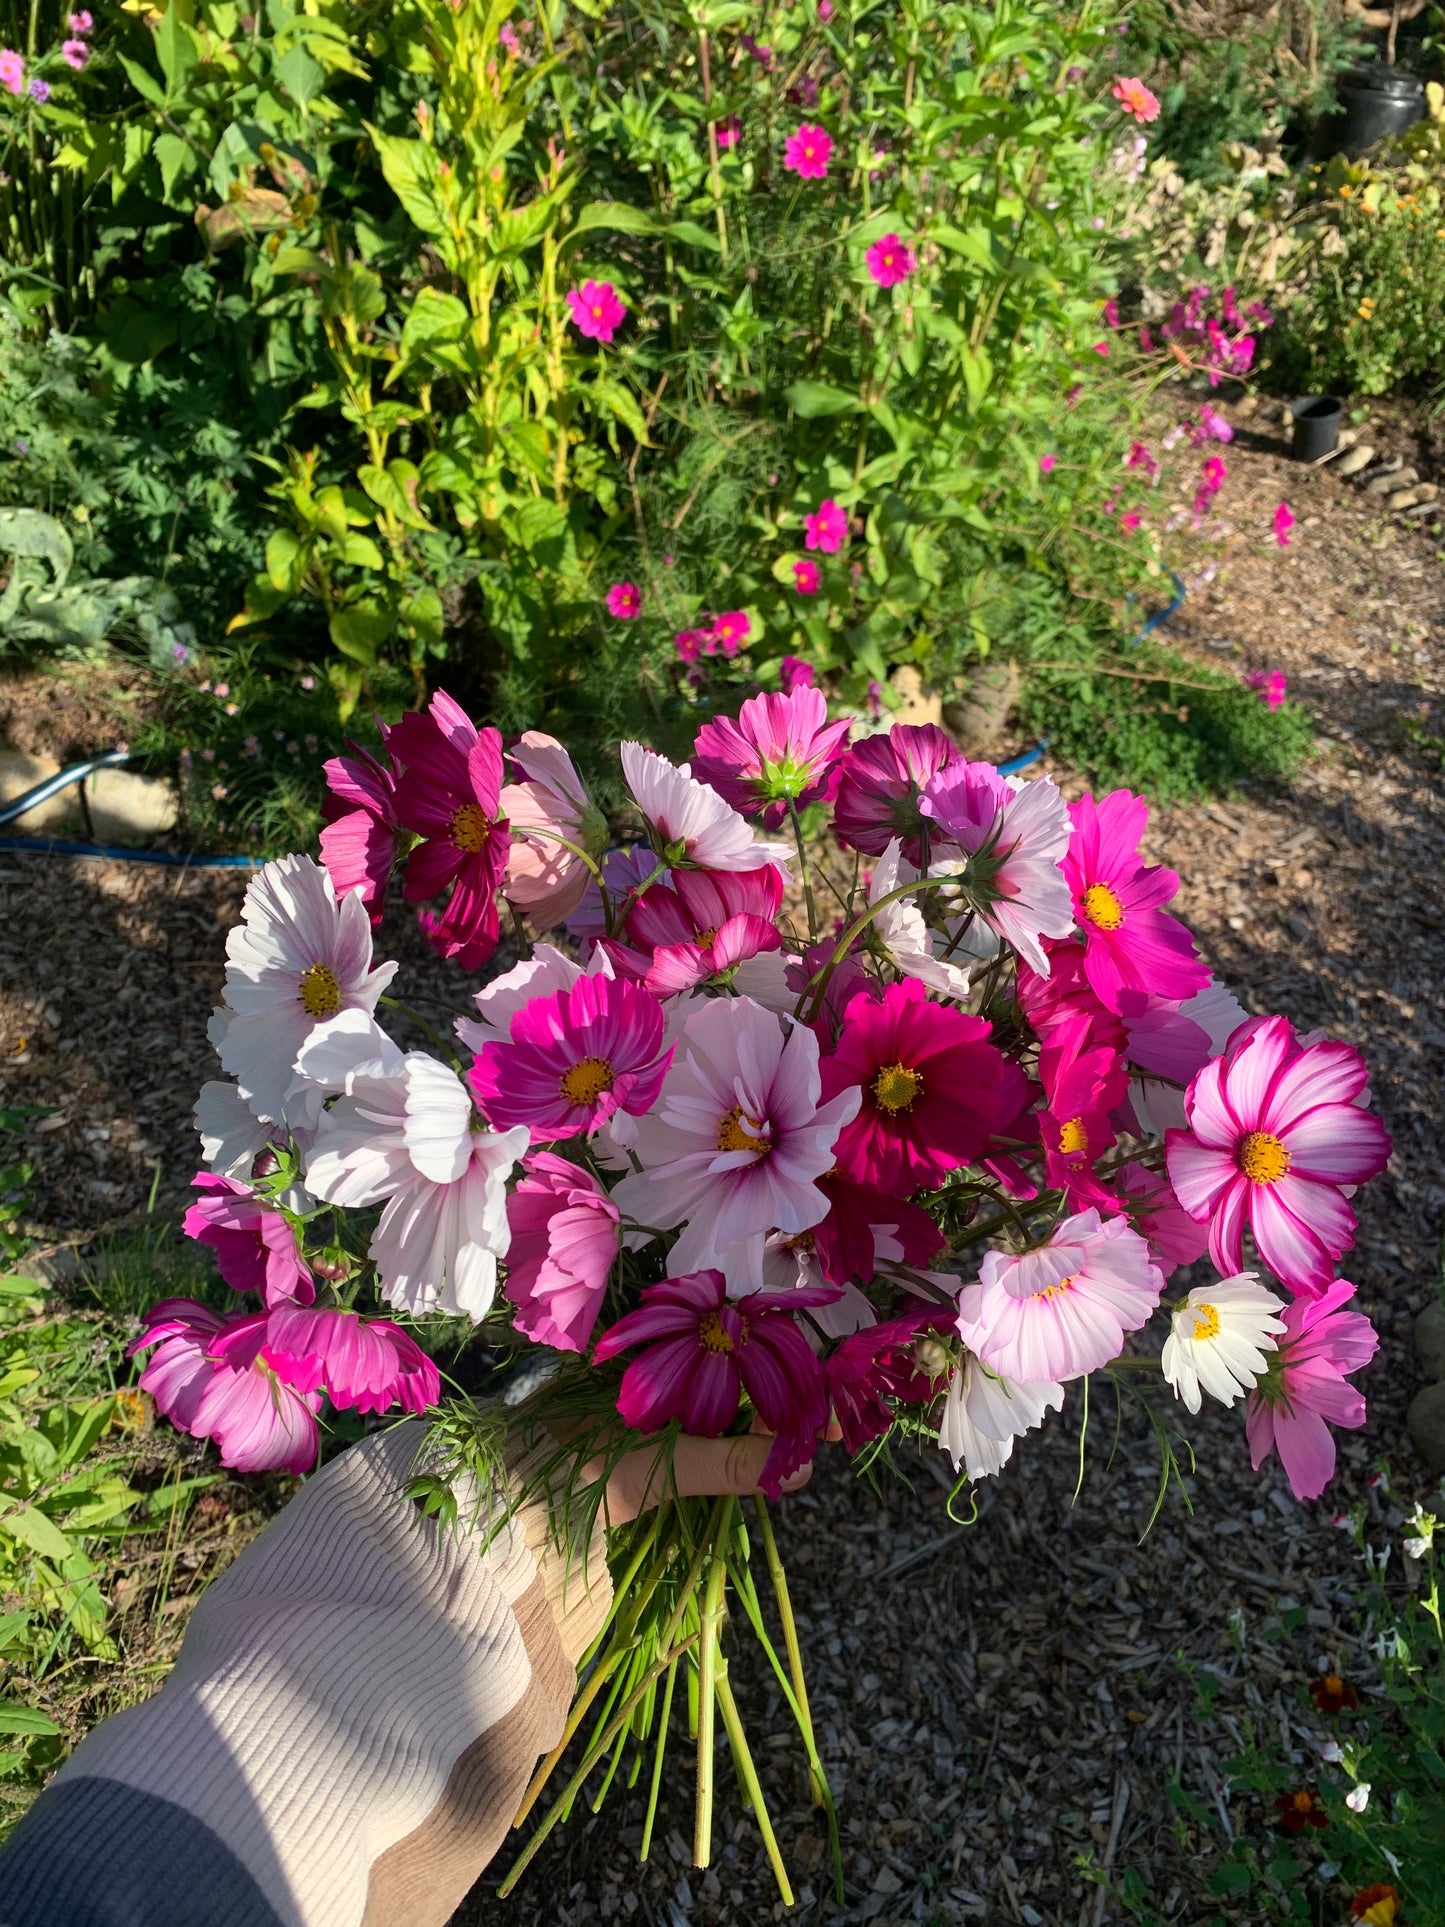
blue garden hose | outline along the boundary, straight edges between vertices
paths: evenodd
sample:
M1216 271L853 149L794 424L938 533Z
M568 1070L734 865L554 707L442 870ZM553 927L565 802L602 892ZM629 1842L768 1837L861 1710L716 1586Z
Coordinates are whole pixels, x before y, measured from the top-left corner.
M242 855L195 856L183 853L131 849L63 839L14 836L0 838L0 851L16 851L50 855L81 856L171 867L245 869L259 868L265 859ZM8 803L0 804L0 826L11 824L29 811L100 769L116 767L134 759L131 751L113 750L63 769Z

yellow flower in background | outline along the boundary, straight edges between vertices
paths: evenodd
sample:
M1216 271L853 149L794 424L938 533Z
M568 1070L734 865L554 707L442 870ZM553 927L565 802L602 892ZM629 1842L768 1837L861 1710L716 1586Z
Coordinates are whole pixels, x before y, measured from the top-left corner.
M1375 304L1373 298L1366 297L1362 299L1357 309L1357 314L1362 320L1369 322L1373 317L1373 312Z
M1353 188L1350 184L1345 184L1340 187L1339 192L1341 198L1350 198L1353 194Z

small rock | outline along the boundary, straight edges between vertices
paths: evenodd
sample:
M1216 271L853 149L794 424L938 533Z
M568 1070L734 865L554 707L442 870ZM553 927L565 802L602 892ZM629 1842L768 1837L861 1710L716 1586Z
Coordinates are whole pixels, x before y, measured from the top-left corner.
M996 746L1018 695L1020 679L1017 666L1009 661L985 665L973 677L965 692L943 708L943 720L961 749L970 757L985 757Z
M1380 462L1371 470L1366 471L1361 478L1366 485L1378 479L1397 474L1405 466L1403 457L1395 457Z
M1427 503L1435 501L1438 497L1440 492L1439 485L1432 482L1425 482L1418 485L1415 490L1417 500L1421 503Z
M0 803L11 802L57 773L61 766L52 759L0 747ZM6 833L24 836L76 827L79 822L77 789L72 786L12 821L6 828Z
M1387 495L1398 489L1419 481L1418 471L1414 467L1401 464L1382 473L1366 485L1366 492L1375 495Z
M1422 1375L1428 1380L1437 1381L1445 1378L1445 1303L1436 1300L1426 1306L1415 1320L1413 1334L1415 1357Z
M1395 511L1403 510L1415 506L1420 498L1417 490L1412 487L1405 487L1387 495L1385 505L1388 510Z
M178 818L177 793L168 781L117 768L100 769L86 780L86 791L92 823L98 840L140 840L174 828Z
M1356 444L1335 465L1335 473L1345 476L1353 476L1368 468L1375 459L1376 449L1370 444Z
M1407 1428L1418 1453L1432 1475L1445 1474L1445 1382L1437 1382L1426 1386L1412 1399L1406 1414Z
M903 1883L897 1874L888 1866L884 1866L874 1875L871 1883L872 1891L878 1894L889 1896L895 1895L902 1890Z
M925 687L921 673L915 665L905 664L897 668L890 678L891 687L901 703L892 718L893 723L942 726L942 698Z

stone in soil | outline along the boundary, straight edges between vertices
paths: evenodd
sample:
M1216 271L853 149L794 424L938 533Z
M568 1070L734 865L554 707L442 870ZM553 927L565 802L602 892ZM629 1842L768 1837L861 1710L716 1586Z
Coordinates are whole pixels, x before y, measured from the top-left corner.
M11 802L58 772L61 766L54 758L0 747L0 803ZM6 834L27 835L58 832L78 825L77 796L73 787L36 806L6 826Z
M1377 450L1370 444L1359 444L1350 449L1334 466L1335 473L1342 476L1353 476L1368 468L1375 459Z
M1445 1304L1437 1300L1426 1306L1416 1319L1413 1330L1413 1341L1416 1362L1423 1377L1432 1381L1445 1380Z
M1432 1474L1445 1474L1445 1383L1438 1382L1426 1386L1416 1394L1407 1410L1406 1423L1413 1443L1421 1459Z
M95 835L100 840L139 841L175 828L178 818L178 800L174 787L166 780L119 768L99 770L86 780L86 794Z

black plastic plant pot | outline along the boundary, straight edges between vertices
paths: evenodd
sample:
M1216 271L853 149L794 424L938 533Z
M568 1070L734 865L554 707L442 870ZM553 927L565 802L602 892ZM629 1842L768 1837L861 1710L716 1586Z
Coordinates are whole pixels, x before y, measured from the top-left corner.
M1345 114L1343 124L1336 123L1331 129L1337 150L1355 159L1387 137L1402 133L1427 115L1424 85L1416 76L1389 67L1359 66L1342 75L1336 86Z
M1319 396L1305 396L1291 402L1289 406L1293 421L1292 452L1297 461L1314 462L1331 453L1337 445L1344 403L1338 398Z

